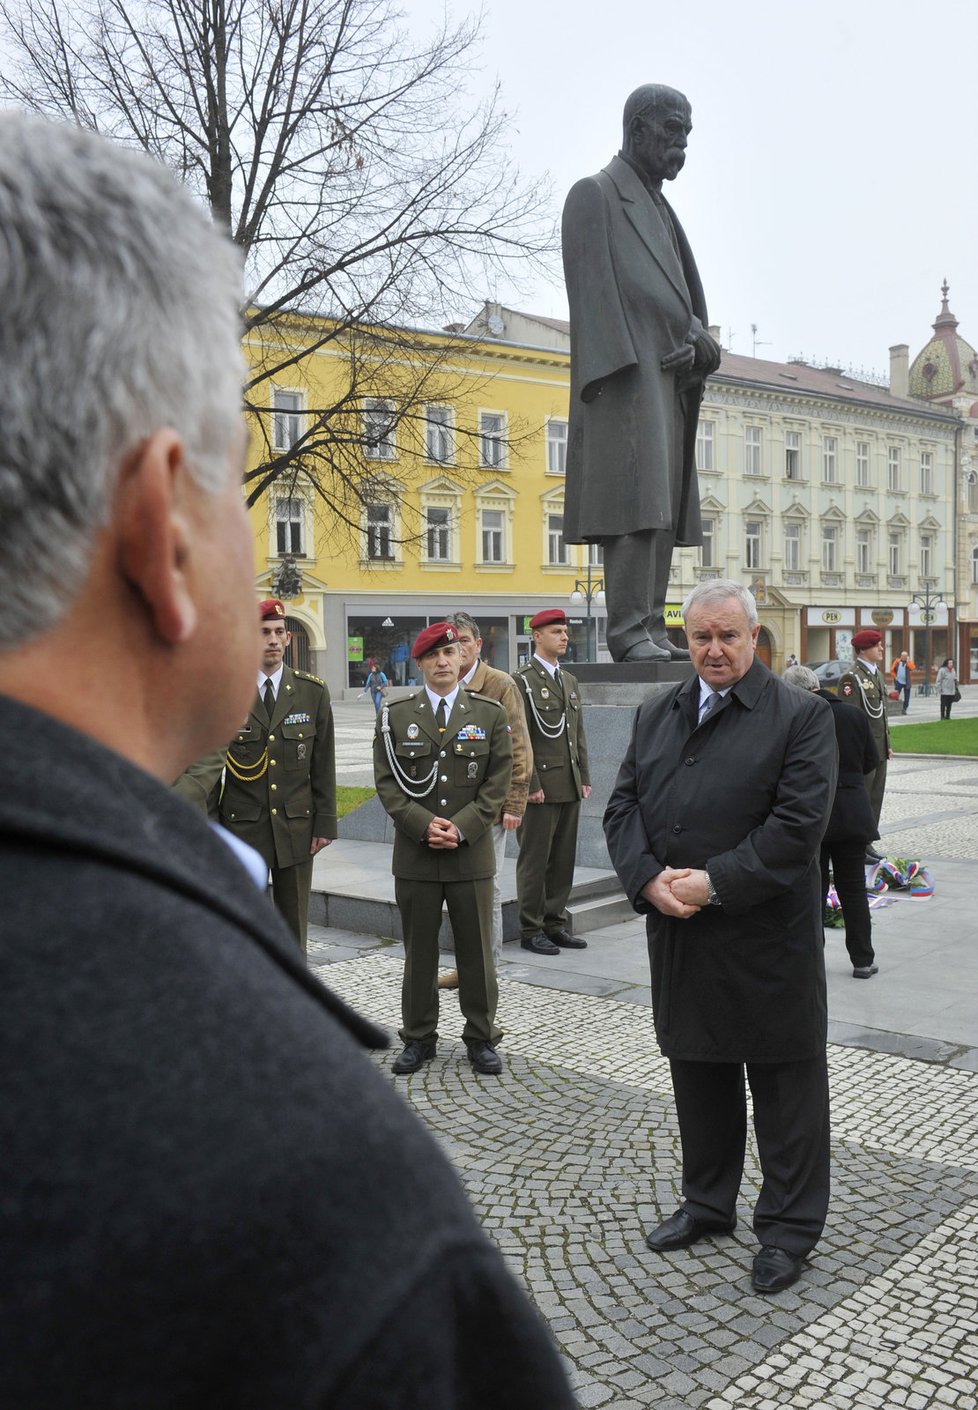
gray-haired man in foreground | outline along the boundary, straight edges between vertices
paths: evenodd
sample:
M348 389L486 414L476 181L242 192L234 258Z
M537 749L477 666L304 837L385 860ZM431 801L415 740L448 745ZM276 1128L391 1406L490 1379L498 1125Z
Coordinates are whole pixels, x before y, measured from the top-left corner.
M194 759L228 739L247 712L257 663L251 538L241 496L239 268L233 248L158 166L90 135L8 113L0 116L0 377L5 391L0 460L0 882L5 897L0 972L0 1226L4 1404L37 1408L330 1407L471 1407L483 1404L486 1384L506 1407L571 1406L571 1398L546 1332L478 1227L444 1157L359 1051L384 1039L310 977L288 931L224 840L165 786Z

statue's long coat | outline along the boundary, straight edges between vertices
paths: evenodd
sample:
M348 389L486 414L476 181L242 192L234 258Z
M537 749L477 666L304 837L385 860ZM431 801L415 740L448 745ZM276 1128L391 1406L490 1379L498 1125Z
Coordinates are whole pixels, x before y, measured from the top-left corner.
M678 545L701 543L700 509L694 462L696 427L703 379L660 371L663 356L683 346L691 332L707 327L707 312L701 283L687 239L670 208L679 254L654 200L633 168L618 156L602 171L575 184L565 202L562 232L564 266L571 322L571 393L563 536L569 543L651 529L675 529Z

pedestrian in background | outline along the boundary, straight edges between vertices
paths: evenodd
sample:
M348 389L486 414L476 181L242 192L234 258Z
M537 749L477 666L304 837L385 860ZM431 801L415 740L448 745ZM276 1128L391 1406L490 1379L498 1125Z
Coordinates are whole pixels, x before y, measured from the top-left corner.
M946 657L938 669L936 680L936 686L940 699L940 720L950 720L952 705L961 699L954 667L954 660L950 657Z
M865 855L868 844L879 836L864 779L876 769L880 759L865 712L839 699L834 693L820 688L818 677L807 667L797 665L784 671L783 680L792 686L818 694L830 704L839 752L839 772L833 807L820 851L823 909L829 888L830 867L845 922L845 942L855 978L867 979L878 973L872 941L872 927L865 873Z
M916 667L908 652L904 650L891 666L891 672L897 690L902 694L903 700L902 711L904 715L908 714L912 687L912 674Z

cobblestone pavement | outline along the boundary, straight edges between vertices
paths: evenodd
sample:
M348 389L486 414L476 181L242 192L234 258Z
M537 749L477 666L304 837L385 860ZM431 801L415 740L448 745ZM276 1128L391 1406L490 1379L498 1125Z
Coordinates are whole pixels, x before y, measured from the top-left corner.
M753 1147L749 1150L737 1232L671 1255L655 1257L644 1246L643 1233L678 1203L679 1147L667 1063L655 1053L649 1010L635 1005L501 980L506 1069L501 1079L479 1078L466 1062L451 995L444 1002L441 1047L431 1067L408 1079L391 1079L425 1120L459 1171L486 1227L548 1321L570 1365L581 1406L766 1410L770 1407L975 1407L978 1376L978 1075L856 1048L829 1047L833 1116L834 1191L828 1227L799 1285L773 1298L761 1298L748 1285L754 1245L748 1215L760 1181ZM329 985L379 1022L392 1026L399 1009L400 960L381 949L319 968ZM386 1071L392 1056L373 1058Z

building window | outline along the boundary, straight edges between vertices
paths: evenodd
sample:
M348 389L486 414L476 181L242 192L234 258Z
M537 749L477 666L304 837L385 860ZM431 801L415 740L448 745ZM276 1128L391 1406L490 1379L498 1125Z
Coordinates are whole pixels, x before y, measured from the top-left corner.
M481 562L486 563L505 563L505 515L503 510L491 509L482 509L481 514Z
M856 532L856 572L862 575L869 575L872 571L872 544L871 531L867 528L858 528Z
M758 519L748 519L745 523L745 567L749 570L755 570L760 568L762 563L762 550L763 522Z
M425 409L425 455L427 460L439 464L450 464L454 462L453 413L451 407L439 405L428 405Z
M563 536L564 519L563 514L547 513L547 530L548 564L553 565L565 565L569 562L567 548Z
M901 453L899 447L888 447L888 464L887 487L890 492L899 492L901 488Z
M479 454L480 466L484 468L498 469L505 465L505 450L506 418L504 413L492 412L479 412Z
M801 523L786 523L784 527L784 567L786 571L796 572L801 570Z
M832 524L822 524L822 571L833 573L838 571L839 526Z
M927 580L933 578L933 537L929 534L922 534L920 538L919 553L919 574L921 579Z
M870 443L859 440L856 444L856 483L858 487L870 487Z
M971 565L971 585L978 585L978 546L974 546L971 551L970 561Z
M300 497L276 498L275 505L276 535L276 551L279 556L289 554L300 556L305 555L304 538L305 503Z
M546 425L547 474L564 475L566 471L566 461L568 424L565 420L549 419Z
M761 428L756 426L746 426L745 431L745 474L759 476L762 472L762 451Z
M889 575L894 576L902 576L902 534L898 531L890 531L888 541L888 553Z
M425 510L426 526L426 556L429 561L451 561L451 534L450 511L447 507L430 506Z
M716 566L716 538L717 524L715 518L707 517L702 519L702 544L700 548L700 565L705 568L712 568Z
M366 509L366 559L378 561L389 561L393 559L392 542L393 510L391 504L367 504Z
M785 477L789 480L800 481L802 477L802 437L800 432L788 431L785 434Z
M712 420L701 420L698 425L696 439L695 458L697 471L712 471L716 468L714 451L716 423Z
M392 460L395 456L395 414L393 404L386 400L373 399L364 403L364 441L366 458L372 460Z
M603 567L604 561L603 543L599 541L597 542L592 541L587 546L587 553L586 562L592 566Z
M301 393L278 390L273 390L273 448L277 451L289 451L301 438L303 433L302 422L303 397Z
M966 479L966 495L967 511L970 513L978 513L978 475L974 472L968 472Z
M934 494L933 461L933 453L924 451L920 456L920 494L930 496Z
M823 482L833 484L837 483L837 456L838 444L837 437L826 435L823 439Z

